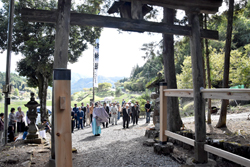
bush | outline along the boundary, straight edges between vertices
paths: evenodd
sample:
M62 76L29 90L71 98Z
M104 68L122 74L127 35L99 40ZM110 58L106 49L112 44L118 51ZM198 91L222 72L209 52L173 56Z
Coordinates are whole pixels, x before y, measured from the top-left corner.
M3 97L1 92L0 95L0 101L2 101Z
M122 95L122 92L120 88L118 87L116 87L116 89L115 93L116 97L118 97Z

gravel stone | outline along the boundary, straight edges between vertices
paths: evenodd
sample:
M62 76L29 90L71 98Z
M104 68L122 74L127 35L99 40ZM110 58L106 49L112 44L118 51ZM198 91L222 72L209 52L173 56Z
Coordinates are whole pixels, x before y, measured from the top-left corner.
M109 128L102 128L102 132L100 136L93 136L91 127L85 127L84 130L76 130L72 135L72 146L77 149L77 154L73 154L73 167L86 167L84 166L92 167L112 167L116 166L137 167L152 166L177 167L182 166L168 156L159 155L155 155L153 147L144 147L143 142L148 138L144 137L146 128L153 125L151 124L145 124L145 119L140 119L138 125L133 126L131 123L129 129L123 129L122 124L122 118L118 121L118 125L113 125L109 124Z

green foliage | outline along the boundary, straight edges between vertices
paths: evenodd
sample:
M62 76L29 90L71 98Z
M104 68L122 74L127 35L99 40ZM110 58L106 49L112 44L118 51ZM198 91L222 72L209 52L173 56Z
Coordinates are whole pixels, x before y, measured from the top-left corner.
M116 87L115 96L118 97L122 95L122 92L120 88L118 87Z
M186 89L193 88L192 71L191 56L187 56L187 58L186 56L183 63L183 67L182 65L181 68L182 73L178 74L177 73L176 79L177 77L177 85L178 89Z
M3 99L2 93L0 93L0 101L4 100Z
M98 83L98 91L104 91L109 89L113 86L111 85L113 84L105 82L103 83Z
M25 78L21 77L18 75L14 73L11 73L10 76L10 83L13 87L14 89L17 88L19 90L23 90L27 87L26 80ZM1 89L2 85L6 85L5 84L6 73L4 72L0 72L0 87Z
M16 96L19 96L19 90L16 88L14 92L15 97Z

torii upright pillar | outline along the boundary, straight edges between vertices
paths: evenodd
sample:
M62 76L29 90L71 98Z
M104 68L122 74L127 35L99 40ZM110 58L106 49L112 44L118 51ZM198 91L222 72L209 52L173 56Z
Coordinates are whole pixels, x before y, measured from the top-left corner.
M194 100L195 122L195 159L198 163L206 163L208 160L208 153L204 150L204 146L206 139L206 134L205 113L205 101L202 97L201 91L199 90L203 89L204 82L203 77L203 71L202 54L201 45L200 38L201 40L200 25L199 18L198 13L199 15L199 9L195 9L197 10L187 11L189 22L189 23L192 27L190 41L191 56L192 62L192 68L193 84Z
M54 151L55 155L55 167L72 167L72 149L71 126L71 121L70 117L71 111L70 107L71 102L70 93L71 95L70 84L71 74L70 70L67 70L68 56L69 30L70 32L70 18L71 0L58 0L58 6L56 26L55 48L54 57L54 70L53 95L54 125L54 144L55 152L52 148L52 152ZM54 158L53 153L52 154L52 158Z

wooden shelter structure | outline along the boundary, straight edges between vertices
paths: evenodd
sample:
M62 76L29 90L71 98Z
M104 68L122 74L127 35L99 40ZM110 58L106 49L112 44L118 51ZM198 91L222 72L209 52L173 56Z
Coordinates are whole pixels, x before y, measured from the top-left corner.
M34 22L39 22L56 23L56 35L54 61L54 86L53 84L54 95L53 99L54 103L54 109L55 115L54 119L55 125L54 129L55 139L55 157L56 166L61 167L72 167L71 143L70 122L70 87L69 83L70 77L70 71L67 70L68 54L68 43L70 26L72 25L117 28L130 31L141 32L147 31L151 32L189 36L191 41L190 45L191 49L192 65L194 90L193 91L194 98L196 134L195 144L195 158L197 162L202 163L207 162L207 153L204 149L205 137L206 137L205 120L205 103L200 91L203 86L203 68L200 38L218 39L218 31L200 29L199 13L204 13L213 14L217 12L222 3L222 0L122 0L115 2L110 9L109 12L121 12L122 18L87 14L71 12L71 0L58 0L58 10L46 10L24 9L21 10L23 20ZM185 10L189 20L189 26L180 26L162 22L151 22L143 20L144 15L151 10L151 6L158 6L166 8ZM167 117L166 104L166 97L161 94L160 99L162 100L161 107L161 123L162 121L160 139L163 144L167 141L167 136L165 134ZM162 84L161 92L166 88L166 84Z

